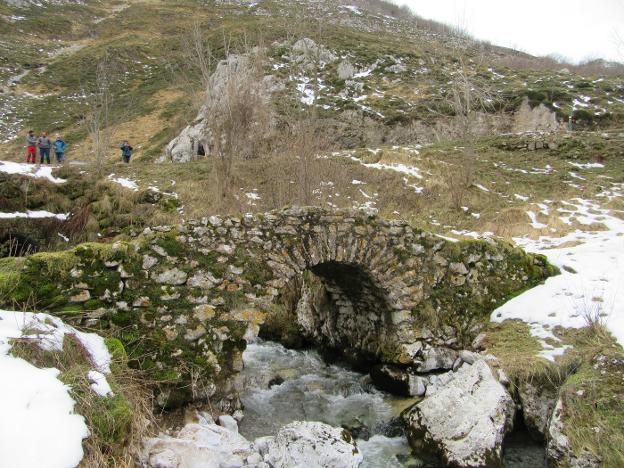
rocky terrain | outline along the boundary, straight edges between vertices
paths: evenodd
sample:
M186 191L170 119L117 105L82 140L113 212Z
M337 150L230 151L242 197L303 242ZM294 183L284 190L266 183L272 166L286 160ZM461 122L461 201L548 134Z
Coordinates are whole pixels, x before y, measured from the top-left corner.
M624 72L620 64L600 62L570 65L483 43L382 1L63 1L0 1L0 308L0 410L0 465L193 467L380 466L622 466L624 462L624 291L620 286L624 268ZM24 164L24 134L29 128L62 135L69 146L64 166ZM125 139L135 147L130 165L121 164L118 146Z

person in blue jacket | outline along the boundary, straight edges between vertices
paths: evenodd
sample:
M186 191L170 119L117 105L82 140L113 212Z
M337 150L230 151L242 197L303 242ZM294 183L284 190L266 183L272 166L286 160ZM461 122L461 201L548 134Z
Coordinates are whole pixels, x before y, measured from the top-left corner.
M66 148L66 144L64 140L57 134L56 139L54 143L54 147L57 163L58 164L63 164L64 160L64 156Z
M124 163L129 163L132 153L133 148L132 147L127 140L124 140L124 141L120 147L120 149L122 152L122 159Z

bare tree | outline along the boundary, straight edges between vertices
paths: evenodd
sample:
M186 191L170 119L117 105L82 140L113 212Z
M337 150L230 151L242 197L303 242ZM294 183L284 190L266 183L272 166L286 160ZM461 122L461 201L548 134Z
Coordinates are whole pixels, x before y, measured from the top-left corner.
M253 159L261 156L268 146L271 135L272 112L269 93L263 80L263 72L264 56L261 48L239 55L230 55L218 65L216 70L209 80L205 110L207 118L207 151L216 157L215 166L221 199L228 196L233 164L236 159Z
M104 59L98 63L96 67L95 88L92 94L89 102L90 106L90 112L86 118L87 128L91 139L92 151L95 157L97 174L101 176L106 155L111 142L111 112L113 108L113 94L111 88L114 72L113 65L106 54Z
M184 45L184 49L190 51L190 61L200 73L201 82L203 90L207 90L210 82L210 77L213 71L214 56L209 42L204 35L200 22L196 19L192 23L189 34Z
M449 100L453 110L455 117L458 122L461 135L464 138L471 136L475 129L474 129L479 112L488 112L494 110L499 98L486 87L479 84L471 78L469 70L462 61L459 69L455 72L450 91Z

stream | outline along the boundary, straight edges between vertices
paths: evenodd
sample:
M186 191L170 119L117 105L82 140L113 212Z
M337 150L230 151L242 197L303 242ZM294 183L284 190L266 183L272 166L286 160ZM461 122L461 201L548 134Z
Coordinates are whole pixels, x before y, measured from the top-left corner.
M407 440L398 426L392 423L392 419L398 416L403 409L413 403L413 399L397 397L375 389L368 376L350 370L343 366L326 364L317 352L288 350L279 344L271 342L259 342L248 345L243 357L245 364L243 375L245 382L245 390L242 396L245 416L240 424L240 433L250 440L259 437L275 434L280 427L297 420L319 421L335 426L343 426L351 430L364 457L363 467L370 468L416 466L425 466L411 456Z
M260 341L248 345L243 357L245 365L243 373L245 388L242 397L245 415L239 426L240 433L250 440L264 436L273 435L283 426L294 421L319 421L335 426L349 428L365 458L361 468L436 467L437 463L425 462L412 453L399 425L393 420L407 407L417 401L409 398L398 397L376 389L372 384L369 377L338 364L327 364L315 350L302 351L290 350L277 343ZM526 430L513 431L505 446L504 466L511 468L544 466L544 448L531 440Z

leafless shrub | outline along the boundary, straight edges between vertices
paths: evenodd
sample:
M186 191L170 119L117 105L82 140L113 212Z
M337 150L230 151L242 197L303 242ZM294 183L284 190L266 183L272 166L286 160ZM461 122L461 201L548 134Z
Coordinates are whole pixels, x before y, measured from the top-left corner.
M473 160L475 156L472 154L462 153L455 164L446 166L443 175L443 177L450 202L450 206L457 211L461 210L462 206L466 206L470 193L470 189L474 182Z
M463 137L469 137L474 131L473 127L479 112L485 113L493 111L499 98L488 88L479 84L471 78L468 68L463 65L455 72L451 87L450 98L450 104L453 109L455 117L459 123L461 132Z
M30 255L37 251L36 245L29 239L23 236L10 234L4 241L0 241L0 257L22 257Z

